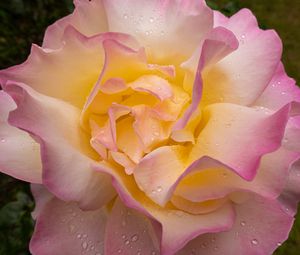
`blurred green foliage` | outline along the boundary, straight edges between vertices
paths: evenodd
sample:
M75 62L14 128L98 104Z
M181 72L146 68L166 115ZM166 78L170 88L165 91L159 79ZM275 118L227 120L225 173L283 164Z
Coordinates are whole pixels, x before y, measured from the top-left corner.
M0 69L23 62L27 57L30 51L31 43L41 44L45 28L59 18L65 16L73 10L72 0L5 0L0 2ZM271 1L259 0L207 0L210 7L221 11L227 15L232 15L240 9L244 7L250 8L254 12L258 19L259 23L262 28L274 28L280 35L284 43L284 49L283 60L289 75L300 81L300 50L299 46L300 36L299 30L300 24L300 17L299 19L300 7L299 0L289 0L287 5L287 0L275 0ZM28 245L33 229L34 224L30 214L34 207L34 203L30 194L29 185L2 174L0 174L0 255L25 255L30 254L28 251ZM275 253L275 255L296 255L300 254L300 217L298 217L288 240Z

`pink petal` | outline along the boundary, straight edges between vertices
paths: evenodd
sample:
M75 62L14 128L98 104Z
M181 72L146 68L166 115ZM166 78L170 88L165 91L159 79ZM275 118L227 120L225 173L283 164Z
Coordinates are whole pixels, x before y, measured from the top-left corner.
M158 222L161 226L162 235L161 244L161 255L169 255L173 254L184 246L189 241L199 235L205 233L219 232L230 228L234 220L234 216L231 205L227 204L218 210L210 214L196 215L189 214L179 210L173 209L162 208L153 204L150 200L143 196L142 192L136 186L134 180L130 179L127 175L119 171L115 170L104 164L98 164L94 166L95 170L105 173L107 173L111 175L113 179L113 184L117 191L122 201L126 206L137 210ZM182 231L178 231L179 228Z
M40 155L40 151L39 144L35 142L33 138L27 133L19 129L12 126L7 123L9 112L15 110L16 105L10 96L4 92L0 91L0 162L0 171L4 173L25 181L35 183L42 183L42 170Z
M52 49L56 49L60 48L63 44L63 35L65 30L67 26L72 26L82 34L86 36L91 36L108 31L108 27L107 22L106 15L105 11L103 7L102 0L95 0L91 1L83 0L75 0L75 9L73 13L57 21L53 24L47 28L44 38L43 47Z
M33 195L35 202L35 206L34 210L31 214L33 219L36 220L37 218L43 210L46 204L54 198L54 195L48 191L45 187L45 186L38 184L31 184L30 186L32 195Z
M146 57L143 47L137 50L130 48L116 40L109 38L103 41L103 46L105 54L105 60L103 68L101 73L97 81L88 97L87 101L85 103L82 116L83 122L88 116L90 112L96 112L99 107L99 100L101 103L102 93L100 93L101 89L107 87L106 82L110 83L110 79L118 77L118 82L125 83L129 80L140 76L139 75L147 69ZM132 77L132 69L134 72L134 77ZM117 103L119 101L112 100ZM116 88L112 89L116 91ZM123 67L126 66L126 69ZM124 84L121 85L124 87Z
M182 181L177 181L178 185L174 193L176 195L193 202L199 202L216 199L224 198L234 192L242 192L249 191L254 192L268 198L276 199L282 192L286 182L290 167L300 155L296 153L288 151L281 147L278 151L263 156L256 176L253 180L249 182L238 176L234 170L229 168L229 167L211 159L200 159L197 164L190 166L181 177Z
M282 50L281 40L275 32L271 30L264 31L260 29L254 16L249 10L243 9L223 23L219 25L233 32L240 42L238 50L229 55L206 72L203 76L204 85L203 98L203 104L210 104L222 101L244 105L250 105L258 98L272 78L280 61Z
M282 63L280 63L275 74L270 82L258 99L254 102L253 106L260 106L268 108L276 111L285 105L293 101L297 101L300 102L300 90L295 83L295 80L287 76L285 72L284 67Z
M158 76L152 75L145 75L140 77L136 80L128 84L133 90L144 92L148 92L148 93L152 94L162 101L167 99L171 97L173 95L171 86L168 81Z
M150 220L146 216L135 210L125 207L122 202L118 199L115 203L111 212L107 223L105 239L105 254L116 254L120 253L125 255L140 254L159 254L159 241L157 237L154 229Z
M35 229L30 244L30 250L32 255L43 255L64 254L68 255L82 253L89 255L102 254L104 247L104 234L107 218L107 211L105 207L94 211L83 211L74 203L67 203L53 197L42 206L37 218ZM46 192L41 193L43 194L36 194L36 200L38 208L40 202L44 200L43 198L37 198L39 196L44 196Z
M156 203L162 206L165 206L172 194L172 190L171 188L184 171L185 169L185 165L184 154L187 154L187 150L182 146L176 145L178 146L168 146L160 147L145 156L140 162L137 166L134 172L134 176L137 184L141 190L145 192L146 195Z
M300 160L298 160L291 166L287 180L286 185L281 195L278 199L282 205L283 209L288 213L293 216L297 213L298 205L298 204L300 200Z
M205 1L161 1L157 0L153 1L125 1L119 0L113 1L105 0L104 5L106 10L110 31L117 31L134 35L142 45L147 45L147 51L149 56L156 60L168 59L175 56L179 61L188 57L196 48L205 34L211 29L213 20L212 15L212 11L206 6Z
M90 209L99 207L111 200L115 193L108 176L96 173L90 168L90 164L93 162L92 158L96 156L94 151L89 147L89 137L80 129L79 122L80 113L78 109L62 101L42 95L23 84L13 83L7 83L3 89L12 96L18 107L15 111L10 114L9 120L11 124L27 131L34 135L41 145L41 151L43 167L43 184L53 193L58 197L67 201L78 201L81 207Z
M138 163L143 156L144 154L143 149L144 151L144 146L135 131L133 127L134 122L133 118L128 118L120 120L117 126L117 145L119 149L120 150L130 158L134 163Z
M195 78L192 89L192 102L188 109L187 109L182 117L178 120L173 128L175 130L179 130L183 128L188 122L192 115L196 110L200 102L202 96L203 84L202 73L207 67L216 63L226 56L232 52L238 47L238 43L235 37L232 32L226 29L220 27L216 28L210 32L202 43L201 51L199 61L198 58L198 50L189 62L182 65L191 72L195 70L191 70L195 64L192 62L197 62L197 68L195 72Z
M289 118L285 132L284 138L283 138L282 142L283 146L289 150L300 152L300 116L297 116Z
M230 231L215 233L217 234L207 234L200 236L192 241L181 251L175 254L178 255L187 255L192 254L197 251L207 255L228 254L258 255L267 254L273 254L274 250L284 241L288 238L288 235L293 223L294 219L282 210L279 203L275 200L268 200L254 195L253 198L244 203L235 205L236 215L235 223Z
M256 109L248 108L231 104L216 104L206 107L202 117L208 121L201 131L196 144L193 148L190 155L190 163L205 155L218 160L236 170L241 177L247 180L252 180L256 174L260 159L265 154L277 150L281 144L281 140L283 136L290 108L290 104L284 107L272 115L260 109Z
M136 166L137 165L124 154L125 153L110 151L112 157L116 162L124 167L125 171L128 175L131 175L133 172Z
M144 146L144 151L147 152L151 151L153 147L166 140L167 140L170 134L170 124L162 121L155 116L155 112L149 107L144 105L137 105L132 108L132 113L136 121L133 123L133 127L136 133Z
M50 50L44 49L35 45L32 46L31 53L27 60L23 64L0 71L0 81L3 85L7 79L28 84L37 91L46 95L64 100L80 108L84 105L86 99L99 76L104 63L104 52L101 45L104 40L111 38L130 44L132 40L126 35L115 34L111 33L103 34L89 38L85 37L72 27L69 27L65 30L64 37L65 44L60 48L56 50Z

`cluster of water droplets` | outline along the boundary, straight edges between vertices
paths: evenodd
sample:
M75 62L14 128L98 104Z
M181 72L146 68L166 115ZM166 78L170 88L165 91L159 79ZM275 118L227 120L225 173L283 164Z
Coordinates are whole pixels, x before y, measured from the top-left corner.
M165 35L165 31L161 29L162 27L162 16L158 15L153 10L153 15L149 16L145 16L141 15L137 16L126 13L123 14L123 19L127 22L131 23L131 27L135 27L135 32L136 34L140 34L144 33L147 36L153 36L151 35L158 36L163 36Z
M64 216L61 220L62 223L67 225L67 229L68 233L72 236L78 241L80 242L81 254L84 255L103 255L102 248L99 247L103 247L103 242L101 241L96 242L90 239L87 233L84 233L80 230L82 225L85 225L86 223L83 217L75 210L71 208L69 208L67 212L68 216Z

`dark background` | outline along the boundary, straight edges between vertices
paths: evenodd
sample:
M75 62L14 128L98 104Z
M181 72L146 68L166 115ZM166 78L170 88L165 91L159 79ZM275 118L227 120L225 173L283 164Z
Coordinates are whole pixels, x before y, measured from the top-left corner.
M23 62L29 54L31 43L41 44L45 28L59 18L65 16L73 10L72 0L0 0L0 69ZM299 85L300 77L300 34L299 30L300 26L300 0L207 0L208 4L213 8L221 11L227 15L231 15L243 7L249 8L255 13L262 28L273 28L278 32L283 41L284 45L283 61L289 75L297 80ZM30 215L34 205L29 189L29 185L4 175L0 173L0 255L28 255L28 245L34 224ZM300 217L299 215L287 242L282 245L275 253L277 255L300 255Z

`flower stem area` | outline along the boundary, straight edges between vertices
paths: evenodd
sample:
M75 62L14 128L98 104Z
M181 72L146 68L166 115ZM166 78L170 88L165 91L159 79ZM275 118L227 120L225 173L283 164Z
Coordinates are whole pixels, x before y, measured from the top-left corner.
M29 53L32 42L37 44L41 44L45 28L59 18L65 16L73 10L72 0L11 0L9 1L0 1L0 69L21 63L25 60ZM274 0L270 1L260 0L207 0L208 5L212 8L222 11L225 15L231 15L242 8L250 8L258 18L259 23L261 28L266 29L271 28L276 30L279 34L284 43L283 61L289 75L297 80L300 85L300 49L299 45L300 37L299 29L300 25L300 20L299 16L300 10L299 0L291 0L287 2L286 0ZM30 191L29 185L19 181L0 173L0 255L25 255L30 254L28 250L28 245L33 229L34 223L31 217L31 212L34 207L34 203ZM288 240L273 254L277 255L295 255L299 254L300 248L300 215L298 217Z

